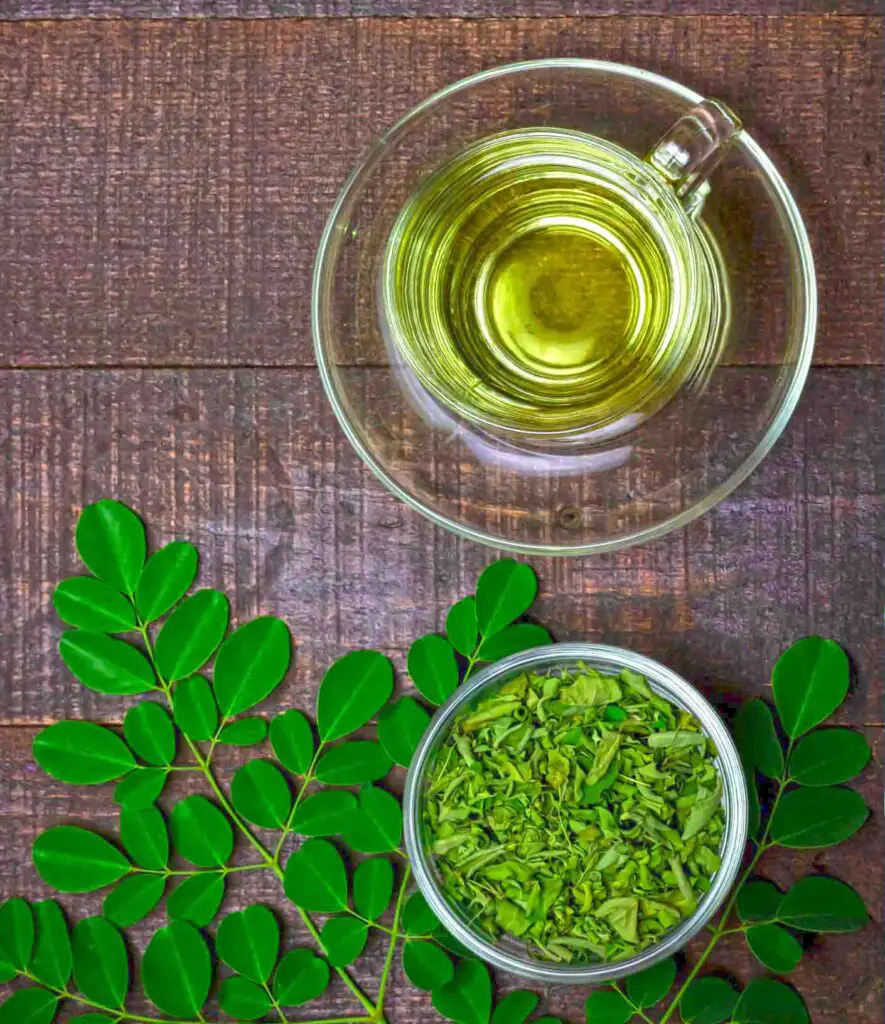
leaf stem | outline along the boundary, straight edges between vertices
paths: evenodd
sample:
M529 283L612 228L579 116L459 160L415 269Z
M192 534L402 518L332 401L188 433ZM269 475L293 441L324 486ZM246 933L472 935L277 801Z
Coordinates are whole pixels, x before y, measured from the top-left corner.
M303 778L303 782L294 802L273 855L274 862L278 865L286 838L292 833L292 824L298 809L306 794L309 785L314 779L315 768L325 743L321 740L310 764Z
M356 919L370 927L390 935L394 934L392 929L380 924L376 921L365 917L352 908L347 907L345 912Z
M383 1020L382 1012L385 994L391 971L396 945L400 935L399 926L403 902L411 872L410 865L406 863L395 906L390 938L380 981L378 993L376 999L376 1020Z

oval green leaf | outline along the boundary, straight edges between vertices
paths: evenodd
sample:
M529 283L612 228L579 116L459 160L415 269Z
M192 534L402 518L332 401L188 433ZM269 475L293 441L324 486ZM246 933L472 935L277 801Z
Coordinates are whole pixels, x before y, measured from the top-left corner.
M377 857L362 861L357 867L353 876L353 897L355 909L364 917L370 920L377 920L384 913L392 899L394 884L394 872L391 863L387 859Z
M138 695L157 689L156 679L149 663L140 650L123 641L98 633L85 630L73 630L64 633L59 642L59 652L66 666L82 685L97 692L118 695Z
M460 1024L488 1024L491 1012L492 994L491 982L487 968L477 960L461 960L454 969L453 976L450 980L434 989L432 996L432 1005L441 1015Z
M288 1007L301 1005L319 997L328 988L329 978L329 968L327 963L315 955L313 951L308 949L295 949L288 953L281 962L274 977L273 990L274 996L280 1005Z
M353 794L344 790L321 790L310 795L300 804L293 818L292 827L294 831L302 835L314 837L341 835L349 828L358 809L357 800Z
M217 740L219 744L245 747L263 743L267 737L268 733L267 721L263 717L254 716L240 719L229 723L222 728Z
M386 791L374 786L365 786L360 790L358 812L352 817L344 834L345 840L351 848L359 852L368 854L389 852L398 848L402 840L403 820L402 809L398 800Z
M478 629L476 603L474 596L468 596L457 602L450 610L446 618L445 625L446 636L452 646L461 654L466 657L470 657L474 652L478 639Z
M207 1000L212 980L212 965L209 951L201 934L191 924L178 920L156 932L145 951L142 964L142 982L147 996L156 1007L170 1016L188 1018L196 1017Z
M234 775L231 786L231 796L235 810L248 821L261 827L277 829L283 828L288 820L292 804L292 799L288 783L278 768L268 760L253 760L242 767Z
M770 832L772 840L779 845L795 849L823 848L842 842L854 835L864 823L869 815L869 809L860 795L853 790L837 787L823 787L812 789L795 789L786 792L775 809L770 822Z
M219 997L220 1006L228 1014L239 1020L255 1021L269 1014L272 1009L272 1002L264 988L245 978L235 976L226 978L222 982Z
M219 712L211 686L204 677L197 675L183 680L176 686L173 697L173 712L175 723L186 737L194 741L210 741L214 736L219 726Z
M225 895L225 884L224 877L221 873L206 871L187 878L174 888L167 901L167 911L171 920L179 920L188 922L200 928L206 927L217 914Z
M242 911L229 914L220 922L216 935L216 951L221 960L239 974L258 984L268 981L278 958L280 942L280 928L274 915L266 906L254 905Z
M430 942L418 940L409 940L404 943L402 950L402 964L404 972L409 980L416 988L426 991L430 991L451 981L454 975L454 969L451 959L442 949Z
M61 892L72 893L94 891L114 883L130 871L130 864L123 854L100 835L75 826L57 826L42 833L33 844L33 859L37 872L45 883Z
M209 868L222 866L229 860L233 852L234 840L232 828L226 816L207 799L199 795L193 795L181 801L173 808L170 818L172 838L175 849L187 860L199 867Z
M504 997L496 1006L491 1019L491 1024L523 1024L536 1008L539 1002L539 997L537 993L526 990L517 990Z
M34 758L41 768L54 778L67 783L82 785L98 784L121 778L137 766L131 752L118 735L109 729L90 722L64 721L47 727L36 735L33 745Z
M415 686L428 701L436 706L441 705L455 690L459 684L460 673L454 649L446 639L434 633L420 638L411 645L407 658L407 670Z
M316 776L319 781L329 785L350 786L376 781L387 775L393 764L392 760L379 743L366 740L355 740L329 749L319 760L316 770Z
M343 968L355 961L362 953L368 937L368 926L357 918L348 916L330 917L322 928L321 941L331 965L337 968Z
M804 737L793 750L789 766L789 773L793 781L801 785L813 787L836 785L851 780L861 772L869 762L872 754L871 748L863 735L850 729L832 728L813 732Z
M126 506L114 500L104 499L83 508L76 529L76 547L82 560L93 574L123 593L133 594L144 564L146 552L146 542L144 526L138 516Z
M479 578L476 589L477 620L481 636L487 637L497 632L527 611L535 599L537 592L537 580L532 567L509 558L505 558L492 563L485 569Z
M855 931L865 926L869 919L867 910L859 895L848 885L836 879L820 875L812 875L798 881L783 897L778 908L777 917L791 927L804 931L838 933Z
M834 641L817 636L810 636L795 643L782 654L775 666L772 679L776 707L785 731L791 739L795 739L819 724L832 714L844 700L849 689L850 671L848 658L844 650Z
M156 908L165 893L166 879L160 875L134 874L122 880L105 898L102 905L102 916L118 927L124 929L129 927L146 917Z
M643 971L629 976L626 980L626 990L628 999L639 1009L646 1009L654 1006L664 998L670 990L675 980L677 968L675 960L668 958L657 963Z
M790 932L776 924L761 924L750 927L744 934L750 949L759 961L772 972L778 974L787 974L794 970L801 961L803 953L802 946Z
M321 682L317 700L317 722L320 736L326 743L347 735L369 722L389 699L393 690L393 668L390 660L375 650L356 650L333 662Z
M333 913L347 908L347 875L343 860L334 845L322 839L309 839L290 856L285 869L284 887L287 897L303 910L321 913Z
M306 775L312 762L314 754L314 737L309 721L299 710L292 709L272 718L269 732L271 745L275 755L282 765L291 772L297 775Z
M478 654L478 660L489 662L495 661L513 654L553 643L547 628L531 623L517 623L507 627L485 639L481 645Z
M620 991L610 990L599 990L591 993L586 1001L585 1006L587 1024L626 1024L633 1018L633 1008Z
M32 955L35 936L35 926L31 904L20 898L13 898L0 905L0 961L11 966L17 973L28 970Z
M766 922L776 920L783 895L775 885L770 882L762 880L752 880L747 882L740 888L737 898L737 909L740 919L744 922Z
M144 701L129 709L124 719L123 729L126 740L132 749L141 759L154 766L167 766L172 764L176 755L176 733L169 714L164 707L152 701Z
M748 837L755 838L759 835L762 823L762 814L757 777L755 769L745 764L743 765L748 797Z
M138 767L121 781L114 789L114 801L119 805L133 809L142 809L151 805L158 799L161 794L168 776L168 770L160 768L150 768Z
M55 900L49 900L36 903L33 908L36 916L36 944L30 972L37 980L50 987L61 989L65 988L70 978L73 964L72 947L68 926L61 908Z
M738 1000L739 994L729 982L720 977L705 977L693 980L686 990L681 1001L680 1008L681 1017L684 1024L723 1024L730 1020Z
M784 772L784 756L782 747L776 731L773 716L768 706L763 700L757 698L744 702L736 715L733 727L735 739L745 764L750 764L767 777L773 779L780 778Z
M739 998L733 1014L733 1024L809 1024L810 1020L807 1009L799 995L792 988L776 980L763 978L753 980L748 984Z
M130 982L128 953L122 934L113 924L101 917L81 919L74 927L72 935L73 957L73 970L76 986L88 999L105 1007L119 1008L124 1005Z
M409 896L403 908L401 919L401 925L404 932L410 936L420 936L432 934L441 927L439 922L420 891L416 891Z
M43 988L27 987L12 993L0 1006L0 1024L50 1024L55 1018L58 1006L58 998Z
M145 564L135 591L135 603L142 622L149 623L157 620L167 613L184 595L193 583L198 569L198 551L191 543L177 541L168 544L154 553Z
M73 577L60 582L53 593L53 605L60 619L69 625L79 628L102 633L118 633L134 630L136 626L135 615L131 604L121 593L95 577Z
M380 713L377 725L378 740L390 758L396 763L407 768L430 721L429 713L413 698L406 696L387 706Z
M281 620L271 616L264 616L246 623L233 632L220 647L214 664L213 681L218 703L226 718L241 714L263 701L283 680L291 659L291 638L287 625Z
M180 604L165 622L158 635L154 647L154 656L160 675L169 683L176 682L192 675L205 665L223 639L229 621L229 609L227 597L217 590L203 589L195 593Z
M163 871L168 865L170 853L168 833L163 816L155 806L139 810L124 807L120 814L120 836L124 847L134 862L143 869Z

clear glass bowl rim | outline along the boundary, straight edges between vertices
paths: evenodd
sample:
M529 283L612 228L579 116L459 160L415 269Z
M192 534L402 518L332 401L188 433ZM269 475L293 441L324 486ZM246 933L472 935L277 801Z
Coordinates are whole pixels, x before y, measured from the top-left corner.
M407 776L403 800L405 846L419 890L447 930L475 955L497 968L538 983L602 984L642 970L679 951L698 934L727 898L740 870L748 836L749 802L742 763L733 740L719 714L695 686L664 665L644 655L613 646L583 642L553 644L512 655L484 669L458 689L435 713L414 755ZM420 794L427 765L438 739L448 729L453 717L485 688L520 670L550 668L580 660L615 671L626 668L645 676L654 690L695 716L718 749L718 766L723 780L726 827L722 848L722 863L712 885L693 914L665 936L663 940L631 958L611 964L570 966L530 962L516 957L466 927L450 907L439 888L420 837Z
M726 497L750 475L775 444L797 406L811 363L817 324L817 293L813 254L800 211L787 186L771 160L746 130L742 130L735 145L745 150L756 163L784 210L792 233L792 249L798 255L801 271L799 284L803 300L802 325L797 359L775 415L754 448L731 475L693 504L660 523L624 534L579 544L549 544L529 542L491 535L437 511L398 483L362 439L337 394L323 338L324 309L331 279L334 234L364 178L368 176L396 139L398 134L426 111L460 91L495 78L548 69L569 69L608 73L647 82L692 105L703 102L704 96L662 75L615 62L581 58L548 58L505 64L465 77L439 90L414 107L376 139L347 178L327 220L315 259L311 303L312 336L322 384L336 417L352 446L378 479L396 496L437 524L462 537L500 549L529 554L576 556L599 554L650 542L690 523Z

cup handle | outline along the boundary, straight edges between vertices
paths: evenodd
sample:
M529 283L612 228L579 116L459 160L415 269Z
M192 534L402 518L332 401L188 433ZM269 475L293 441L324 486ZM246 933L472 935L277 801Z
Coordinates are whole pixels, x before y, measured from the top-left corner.
M696 216L710 190L708 179L726 151L742 129L741 120L726 106L717 100L705 100L685 113L658 142L646 159L673 187L690 215Z

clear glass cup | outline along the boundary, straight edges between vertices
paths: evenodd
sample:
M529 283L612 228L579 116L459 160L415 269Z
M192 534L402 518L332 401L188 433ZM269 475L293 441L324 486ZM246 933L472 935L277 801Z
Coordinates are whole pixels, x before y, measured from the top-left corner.
M768 453L796 406L811 360L816 322L816 289L812 254L799 211L771 160L728 110L667 79L634 68L590 60L555 59L499 67L456 83L419 105L379 138L345 184L326 226L316 261L312 313L315 348L323 385L346 435L362 458L391 491L439 524L474 540L526 553L591 554L649 541L686 524L731 492ZM695 222L728 286L729 304L714 358L656 412L623 429L567 442L551 434L520 439L478 426L426 388L391 346L385 268L391 234L405 204L429 176L470 145L499 131L547 125L587 133L627 151L670 186L686 217Z
M748 796L741 760L731 736L717 712L694 686L665 666L645 656L619 648L587 643L559 643L510 656L484 669L459 688L434 715L410 764L403 799L405 845L417 886L444 927L470 951L493 966L535 983L600 984L643 970L680 950L703 929L725 900L738 876L748 836ZM614 963L559 965L533 959L518 944L496 942L474 927L465 915L446 899L423 835L423 793L426 774L450 729L452 721L484 693L493 690L520 673L574 667L578 662L612 675L626 668L645 677L654 691L678 707L693 714L718 751L716 765L723 782L723 803L726 825L720 850L722 862L711 886L692 915L663 936L660 941L631 958Z

